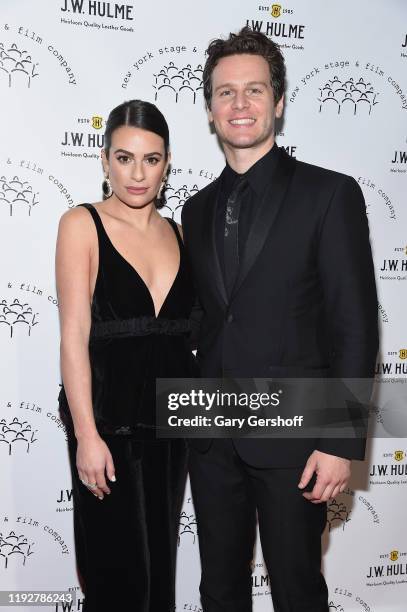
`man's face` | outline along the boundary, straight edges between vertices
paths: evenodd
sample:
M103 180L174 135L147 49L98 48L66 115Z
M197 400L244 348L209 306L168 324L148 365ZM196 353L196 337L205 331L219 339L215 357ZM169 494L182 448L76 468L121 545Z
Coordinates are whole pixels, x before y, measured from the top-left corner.
M234 149L259 148L270 145L274 142L274 127L275 117L281 118L283 110L283 97L276 105L270 81L270 73L267 61L262 56L247 54L239 54L221 58L212 73L212 90L211 109L208 113L209 119L214 125L216 132L224 147Z

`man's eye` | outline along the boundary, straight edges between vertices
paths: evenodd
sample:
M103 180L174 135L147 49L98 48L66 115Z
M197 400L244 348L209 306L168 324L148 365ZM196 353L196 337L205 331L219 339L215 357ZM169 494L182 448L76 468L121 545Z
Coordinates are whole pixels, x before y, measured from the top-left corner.
M254 93L257 94L262 92L263 91L259 88L250 88L249 91L250 93Z
M221 94L219 95L224 97L230 95L231 91L229 90L224 90L220 93Z

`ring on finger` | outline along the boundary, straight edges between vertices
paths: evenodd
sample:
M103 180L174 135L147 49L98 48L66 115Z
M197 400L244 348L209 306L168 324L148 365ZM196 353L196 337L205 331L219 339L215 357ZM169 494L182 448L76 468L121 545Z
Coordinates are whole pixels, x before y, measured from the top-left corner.
M92 484L87 482L87 481L81 479L82 484L83 484L87 487L91 489L93 489L97 487L97 484L96 483Z

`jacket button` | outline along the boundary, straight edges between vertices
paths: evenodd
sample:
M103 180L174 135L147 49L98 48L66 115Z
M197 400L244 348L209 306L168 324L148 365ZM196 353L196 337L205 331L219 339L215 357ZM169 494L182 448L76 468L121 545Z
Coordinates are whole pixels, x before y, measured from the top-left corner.
M228 314L227 318L227 322L229 323L233 322L234 318L232 313Z

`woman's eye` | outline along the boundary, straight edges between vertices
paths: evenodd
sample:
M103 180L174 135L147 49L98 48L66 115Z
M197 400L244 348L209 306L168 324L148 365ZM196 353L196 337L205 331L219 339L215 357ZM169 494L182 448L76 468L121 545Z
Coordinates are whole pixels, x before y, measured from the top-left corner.
M154 157L150 157L145 159L149 165L156 165L160 160L158 158Z
M130 159L128 156L124 155L121 155L117 157L117 158L120 163L125 164L129 163Z

